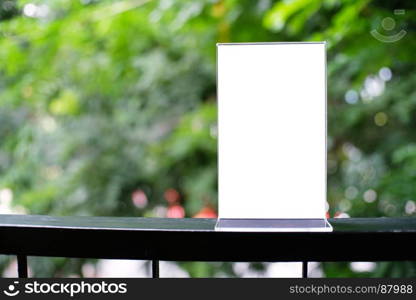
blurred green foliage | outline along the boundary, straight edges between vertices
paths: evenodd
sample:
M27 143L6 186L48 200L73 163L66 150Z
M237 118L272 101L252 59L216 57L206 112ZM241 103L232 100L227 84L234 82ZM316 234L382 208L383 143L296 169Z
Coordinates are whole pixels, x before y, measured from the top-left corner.
M215 42L291 41L326 40L328 45L328 192L331 216L347 214L354 217L410 216L416 213L416 75L415 1L296 0L292 1L206 0L191 1L103 0L42 0L24 1L0 0L0 164L1 214L8 210L33 214L139 216L165 216L173 202L184 208L185 216L192 217L202 210L216 210L216 141ZM327 264L322 265L327 276L416 276L415 263L380 263L373 273L355 273L348 264ZM80 274L83 261L56 259L36 261L32 267L35 274L44 276ZM192 276L213 276L221 270L233 276L230 264L208 265L200 263L182 263ZM407 35L393 43L383 42L373 37L372 29L389 37L404 29ZM396 26L391 31L382 26L388 17L393 18ZM394 9L403 9L405 13L394 14ZM178 194L165 194L171 188Z

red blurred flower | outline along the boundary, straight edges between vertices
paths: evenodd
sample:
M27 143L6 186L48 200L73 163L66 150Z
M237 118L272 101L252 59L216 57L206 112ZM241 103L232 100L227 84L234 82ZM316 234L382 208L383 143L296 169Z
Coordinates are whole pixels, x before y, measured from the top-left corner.
M180 195L178 191L172 188L168 188L164 193L164 197L166 201L167 201L169 205L178 204L180 199Z
M197 214L192 217L196 218L217 218L217 214L215 210L211 207L210 206L206 206L202 208Z
M169 206L167 212L167 217L170 218L184 218L185 214L184 208L180 205L179 204L176 204Z

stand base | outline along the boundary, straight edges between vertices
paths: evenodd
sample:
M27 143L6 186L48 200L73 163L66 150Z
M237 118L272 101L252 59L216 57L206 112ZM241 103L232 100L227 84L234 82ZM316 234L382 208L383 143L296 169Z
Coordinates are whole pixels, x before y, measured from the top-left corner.
M326 219L255 219L229 219L222 218L217 220L215 231L247 232L332 232L333 228Z

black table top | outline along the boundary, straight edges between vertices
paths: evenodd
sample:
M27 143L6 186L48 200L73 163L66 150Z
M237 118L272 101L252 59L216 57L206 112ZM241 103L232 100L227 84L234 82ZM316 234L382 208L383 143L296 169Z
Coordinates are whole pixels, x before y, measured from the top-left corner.
M183 219L112 217L60 217L29 215L0 215L0 254L17 254L49 256L142 259L180 260L219 261L343 261L363 260L367 261L388 260L416 260L416 253L412 246L416 240L416 218L409 217L397 218L363 218L329 219L334 232L218 232L214 230L216 219Z

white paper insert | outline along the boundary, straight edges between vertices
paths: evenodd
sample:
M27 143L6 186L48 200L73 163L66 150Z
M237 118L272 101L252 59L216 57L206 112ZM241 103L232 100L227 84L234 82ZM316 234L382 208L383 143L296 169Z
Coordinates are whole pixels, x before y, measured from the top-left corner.
M325 218L326 188L326 56L324 43L272 43L268 44L218 44L217 53L218 110L219 156L219 218Z

